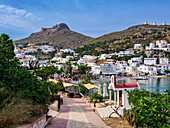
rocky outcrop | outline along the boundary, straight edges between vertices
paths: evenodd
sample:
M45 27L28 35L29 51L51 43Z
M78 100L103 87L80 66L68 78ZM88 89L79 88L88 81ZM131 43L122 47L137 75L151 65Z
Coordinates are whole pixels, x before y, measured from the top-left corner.
M40 32L32 33L29 37L19 40L14 41L14 43L23 43L21 44L28 43L34 44L47 43L55 45L53 46L58 46L64 48L76 48L76 47L84 45L85 42L91 40L92 38L81 34L70 30L66 23L61 23L56 25L51 28L46 28L42 27Z

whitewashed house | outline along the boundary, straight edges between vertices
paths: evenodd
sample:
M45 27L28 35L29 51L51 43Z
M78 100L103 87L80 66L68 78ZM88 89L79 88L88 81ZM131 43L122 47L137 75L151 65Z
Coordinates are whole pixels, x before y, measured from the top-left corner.
M99 75L101 71L101 69L99 65L96 65L92 67L92 74L95 75Z
M25 54L24 53L16 52L15 53L15 57L17 57L19 59L23 59Z
M146 50L151 50L155 48L155 43L150 43L150 45L145 47Z
M116 69L115 65L112 64L114 63L102 63L104 64L100 64L100 68L103 75L110 75L115 73Z
M100 58L98 59L100 60L104 60L108 58L111 58L111 55L107 54L101 54Z
M164 47L168 46L167 45L167 41L165 40L157 40L156 42L156 46L159 46L159 44L163 44Z
M169 64L170 64L170 62L168 58L159 58L159 64L166 64L164 65Z
M153 66L139 65L141 66L137 67L137 71L138 70L144 73L149 73L150 76L154 76L157 75L157 71L153 68L155 67Z
M24 59L30 61L28 60L33 61L37 60L35 56L33 55L24 55Z
M86 64L83 58L80 58L77 63L79 65L86 65Z
M66 53L70 52L71 53L75 53L75 51L71 49L60 49L61 52L65 52Z
M29 49L24 51L26 52L24 53L33 53L37 51L34 49Z
M128 59L129 66L137 66L142 63L142 58L144 57L140 56L142 57L134 57L129 60Z
M167 47L164 47L164 43L158 43L158 47L155 47L155 43L150 43L150 45L148 47L147 45L145 49L148 50L159 50L170 51L170 44L167 44Z
M134 49L141 50L143 49L142 44L134 44Z
M39 63L40 67L44 67L49 65L48 64L47 61L38 61L38 65Z
M155 70L157 73L159 71L163 73L162 67L160 66L156 66L152 68L154 69L152 70Z
M124 61L116 61L115 65L117 70L122 71L126 71L126 67L128 66L127 62L123 60Z
M81 58L83 58L86 64L89 63L94 63L97 58L96 56L86 55L85 55Z
M156 65L157 63L157 58L144 58L144 64L149 65Z
M142 75L141 71L137 70L137 67L133 66L128 66L126 67L126 71L129 75L136 76L141 76Z
M168 65L162 65L161 67L162 71L169 70L170 70L170 64L166 64Z
M62 64L57 63L59 64L54 64L54 66L60 70L63 66L64 68L64 65Z
M47 53L55 51L54 47L52 46L47 45L46 45L39 46L39 49L41 49L43 53Z
M133 55L134 55L134 51L130 50L126 50L128 51L121 51L118 53L118 57L128 56Z

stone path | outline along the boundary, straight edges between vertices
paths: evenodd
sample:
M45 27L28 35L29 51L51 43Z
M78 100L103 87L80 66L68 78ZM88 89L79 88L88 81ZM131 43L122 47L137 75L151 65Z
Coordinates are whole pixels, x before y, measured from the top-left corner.
M54 118L49 126L46 127L48 128L109 128L111 127L107 126L106 125L96 113L80 98L63 98L64 102L61 106L60 114Z

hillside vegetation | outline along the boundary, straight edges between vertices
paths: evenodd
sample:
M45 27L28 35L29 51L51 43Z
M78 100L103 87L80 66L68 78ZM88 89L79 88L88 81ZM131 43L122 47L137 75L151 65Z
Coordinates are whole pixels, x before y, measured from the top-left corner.
M157 40L161 40L163 39L168 41L169 43L170 41L170 25L164 25L166 26L160 25L161 26L155 25L136 25L138 26L133 26L125 30L119 32L115 32L108 34L102 36L92 40L88 41L83 47L79 47L74 50L82 55L84 54L99 55L103 53L109 53L118 52L121 50L130 49L128 48L133 48L134 44L139 43L143 44L143 46L150 45L148 44Z

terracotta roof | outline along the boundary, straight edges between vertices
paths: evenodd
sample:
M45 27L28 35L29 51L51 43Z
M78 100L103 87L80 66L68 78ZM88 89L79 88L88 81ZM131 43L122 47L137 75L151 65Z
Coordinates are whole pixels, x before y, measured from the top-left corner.
M134 83L116 83L115 89L116 88L139 88L139 86L137 82L132 82Z

